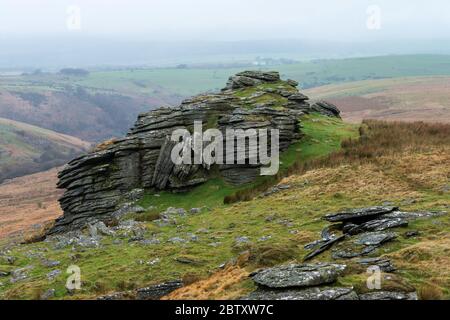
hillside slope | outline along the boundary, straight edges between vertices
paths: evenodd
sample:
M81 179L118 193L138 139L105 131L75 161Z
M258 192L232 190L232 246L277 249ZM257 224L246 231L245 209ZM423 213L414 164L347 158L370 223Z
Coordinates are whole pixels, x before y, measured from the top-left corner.
M259 268L301 261L309 251L303 246L320 238L322 229L329 224L321 218L327 213L347 208L355 208L385 204L396 205L407 211L448 211L450 206L449 179L450 144L447 138L450 130L449 126L371 122L366 122L360 132L365 138L344 143L341 150L321 159L315 157L305 164L292 167L290 175L280 182L278 187L249 201L226 205L207 195L217 193L217 187L203 185L203 200L198 196L195 203L186 202L186 195L171 195L168 203L161 200L169 195L148 194L140 204L158 206L157 210L148 207L148 215L140 213L127 216L143 222L126 221L102 231L102 237L93 237L86 233L82 236L57 237L44 242L14 247L8 253L10 264L4 262L0 269L22 275L21 280L4 281L0 289L0 296L4 298L40 298L45 293L52 292L51 298L64 299L94 298L110 293L116 293L112 298L140 298L148 291L133 291L154 284L181 279L186 287L170 293L165 299L232 299L244 296L257 288L248 275ZM383 275L382 291L417 291L420 298L449 298L449 214L411 221L407 227L394 229L398 235L395 240L385 244L369 256L381 256L392 261L397 268L396 272ZM307 132L307 140L295 149L299 154L306 151L318 155L323 155L319 150L337 151L335 144L326 133L342 126L318 115L304 121L305 126L315 129ZM355 259L345 259L338 262L348 264L347 271L339 278L337 286L353 286L358 294L366 292L367 269L359 267ZM66 279L63 270L74 263L81 268L82 289L69 294L64 287ZM194 206L206 205L193 213L176 216L173 223L162 225L153 212L160 212L170 206L189 210ZM330 252L325 252L312 262L331 260ZM57 267L42 261L58 261ZM170 282L176 287L178 282Z
M19 237L25 235L29 232L34 232L42 227L42 225L55 219L62 214L59 204L57 200L62 195L61 191L56 189L57 177L57 172L62 168L55 168L50 170L13 179L4 183L0 184L0 239Z
M450 77L412 77L410 78L399 78L361 81L342 84L324 86L306 90L307 94L318 99L325 99L337 105L342 112L343 118L348 121L357 122L367 118L386 120L441 122L450 123Z
M90 144L80 139L12 120L0 118L0 182L6 179L33 173L59 166L88 149Z
M155 93L157 89L150 91L148 95L129 93L124 86L120 91L108 89L104 90L76 85L78 77L64 77L57 75L30 75L17 77L0 77L0 117L27 123L77 137L87 141L95 142L122 135L126 132L139 113L161 105L167 105L180 99L170 97L163 92Z

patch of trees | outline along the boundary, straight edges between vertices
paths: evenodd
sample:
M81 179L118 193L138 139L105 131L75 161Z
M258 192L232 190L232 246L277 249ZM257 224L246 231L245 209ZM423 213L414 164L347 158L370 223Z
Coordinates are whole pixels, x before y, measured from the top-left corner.
M69 76L80 76L82 77L87 76L89 75L89 71L85 70L86 69L74 68L64 68L60 70L60 74L66 75Z
M11 92L14 94L18 96L23 100L28 102L32 105L36 107L47 101L47 97L44 95L39 93L33 92Z
M102 119L103 123L102 124L110 128L114 128L115 134L122 135L126 133L126 131L135 120L138 112L140 111L141 107L136 105L136 102L130 97L118 94L92 93L80 86L77 86L71 93L78 99L89 103L96 106L106 113L109 116Z
M82 153L74 149L63 149L59 150L56 146L47 146L41 155L33 161L20 162L20 163L15 162L5 163L0 165L0 183L7 179L11 179L48 170L65 164L69 161L78 156Z

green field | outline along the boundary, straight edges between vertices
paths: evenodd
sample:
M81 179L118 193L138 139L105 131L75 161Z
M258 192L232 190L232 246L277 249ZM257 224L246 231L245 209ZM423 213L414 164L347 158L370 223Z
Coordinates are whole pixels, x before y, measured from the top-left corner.
M81 86L95 90L111 90L123 93L145 95L157 95L163 92L188 96L211 90L218 90L223 87L229 76L245 69L255 69L256 67L250 66L243 68L195 68L179 69L175 68L131 69L116 71L95 71L84 77L70 77L52 74L21 76L0 77L0 88L19 90L63 90L68 86ZM284 78L289 78L299 81L303 88L315 87L328 84L371 79L414 76L450 75L450 56L444 55L412 55L402 56L390 56L328 60L316 60L290 64L265 67L260 69L271 69L279 71Z

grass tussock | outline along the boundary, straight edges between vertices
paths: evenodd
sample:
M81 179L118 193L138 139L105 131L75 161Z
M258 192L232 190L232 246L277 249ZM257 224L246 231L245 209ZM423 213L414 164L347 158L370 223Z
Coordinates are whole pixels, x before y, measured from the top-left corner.
M332 168L347 164L358 165L370 163L377 163L380 158L408 152L425 152L437 147L446 147L450 146L450 124L415 122L410 123L381 121L377 120L364 120L359 130L359 137L356 139L350 139L344 140L341 144L341 149L331 153L327 156L307 161L298 160L286 170L277 174L255 188L240 190L235 193L224 198L224 203L229 204L242 201L249 201L286 177L294 174L298 175L303 174L310 170L322 168Z
M442 289L435 285L431 284L425 284L419 288L418 293L420 300L442 300L444 296Z
M107 149L111 146L117 142L117 141L118 140L113 138L100 143L93 148L92 151L92 152L96 152L103 151Z
M193 283L175 291L162 299L165 300L193 300L228 299L244 295L246 289L241 284L243 280L247 279L249 274L246 270L236 266L231 266L213 274L208 278L204 280L196 281Z

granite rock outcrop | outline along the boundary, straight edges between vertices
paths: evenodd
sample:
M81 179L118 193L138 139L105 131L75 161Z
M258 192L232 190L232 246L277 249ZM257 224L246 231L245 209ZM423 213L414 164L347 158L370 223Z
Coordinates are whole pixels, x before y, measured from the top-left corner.
M172 133L178 129L185 129L193 133L194 121L200 121L204 130L214 128L223 132L227 129L279 129L279 148L281 153L302 136L301 129L300 116L309 112L319 112L329 116L339 116L338 109L329 105L309 104L309 98L299 92L293 80L282 81L278 72L245 71L231 77L226 86L220 93L199 95L183 101L180 106L171 108L163 107L140 115L126 137L104 143L90 153L72 160L59 174L58 187L66 190L59 202L65 214L58 219L49 234L59 233L79 229L96 220L105 221L122 212L121 207L135 201L135 190L150 189L182 192L205 182L213 176L219 176L229 183L237 185L251 182L259 175L261 165L250 163L248 153L243 164L217 164L211 166L203 162L199 164L174 164L171 160L171 151L177 143L171 140ZM224 155L237 153L237 146L226 149L226 141L223 141Z

